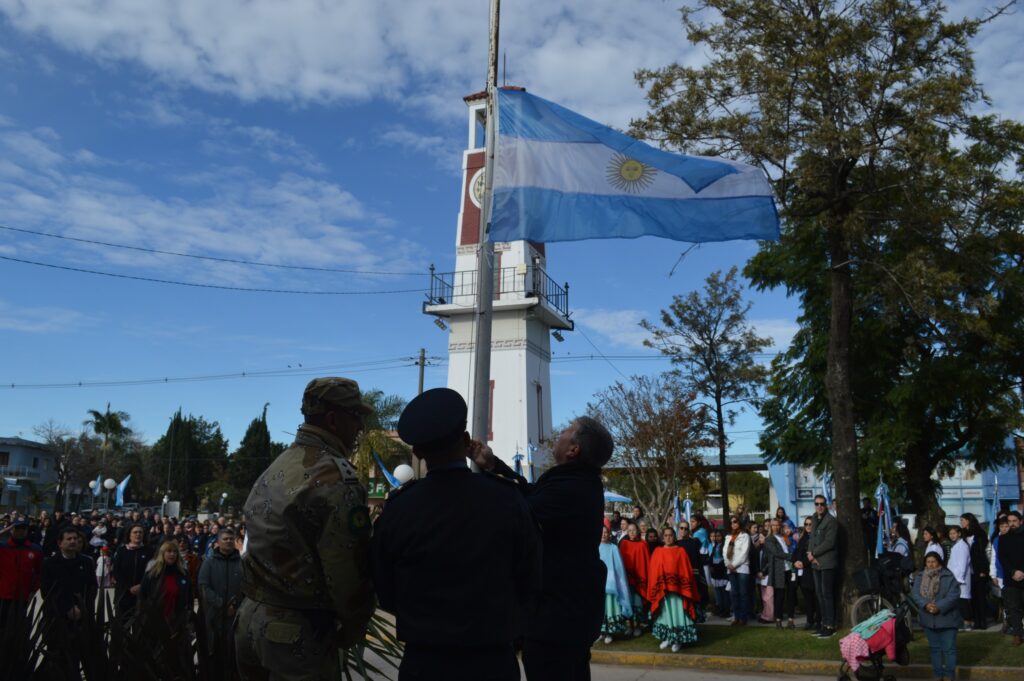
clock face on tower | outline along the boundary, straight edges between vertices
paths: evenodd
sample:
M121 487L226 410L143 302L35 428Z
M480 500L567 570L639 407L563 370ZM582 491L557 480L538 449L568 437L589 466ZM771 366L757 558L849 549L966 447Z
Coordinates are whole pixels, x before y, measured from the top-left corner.
M485 189L485 172L484 168L480 168L474 175L470 181L469 191L471 200L477 208L481 208Z

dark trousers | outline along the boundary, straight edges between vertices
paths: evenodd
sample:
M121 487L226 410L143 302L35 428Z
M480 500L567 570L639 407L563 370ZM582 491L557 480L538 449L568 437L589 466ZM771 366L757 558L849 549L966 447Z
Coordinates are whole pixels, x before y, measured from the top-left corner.
M965 621L970 622L974 621L973 611L971 599L959 598L959 607L961 615Z
M512 645L493 647L441 647L407 644L399 669L398 681L519 681L520 677L519 665Z
M807 586L801 585L800 589L802 593L804 613L809 624L820 625L820 613L817 606L817 597L813 585Z
M1012 635L1024 635L1024 626L1022 626L1022 617L1024 617L1024 588L1008 586L1010 578L1008 575L1004 577L1004 587L1002 591L1004 614L1008 629L1008 633Z
M736 621L748 622L751 613L751 575L737 572L730 572L729 577L733 616Z
M590 644L548 642L526 639L523 651L523 663L527 681L590 681Z
M784 588L775 585L773 592L773 605L774 617L777 622L787 618L793 620L795 611L796 590L795 583L789 579L789 573L787 573L787 577Z
M817 602L821 615L821 626L832 629L836 629L835 584L835 569L814 569L813 573Z
M991 580L987 577L972 577L972 596L971 600L974 617L975 626L982 629L986 629L988 622L988 596L991 590Z

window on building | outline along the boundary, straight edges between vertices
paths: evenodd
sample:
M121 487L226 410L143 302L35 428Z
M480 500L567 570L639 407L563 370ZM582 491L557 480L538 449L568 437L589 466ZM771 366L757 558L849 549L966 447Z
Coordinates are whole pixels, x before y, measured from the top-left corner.
M36 470L39 466L39 458L37 457L33 457L33 461L32 466Z
M5 451L0 451L0 466L5 466L9 465L10 453Z
M963 480L970 481L974 480L978 473L973 469L968 468L964 471Z

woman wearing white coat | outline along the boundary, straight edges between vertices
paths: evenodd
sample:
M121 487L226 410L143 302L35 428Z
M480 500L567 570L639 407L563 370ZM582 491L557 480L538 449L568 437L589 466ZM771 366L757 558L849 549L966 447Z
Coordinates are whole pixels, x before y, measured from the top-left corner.
M729 577L734 626L745 626L749 619L751 607L750 597L751 587L751 574L749 562L750 538L748 533L742 526L739 517L733 516L730 520L730 529L725 538L723 550L724 561Z
M970 547L962 538L961 527L952 526L948 528L948 535L951 542L950 555L946 568L952 573L960 586L960 607L965 620L971 615L971 594L972 570L970 552Z

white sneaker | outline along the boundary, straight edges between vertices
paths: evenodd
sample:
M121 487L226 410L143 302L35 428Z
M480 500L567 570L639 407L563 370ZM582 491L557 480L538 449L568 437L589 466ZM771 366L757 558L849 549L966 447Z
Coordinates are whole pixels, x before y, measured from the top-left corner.
M674 653L679 652L679 651L681 647L679 644L673 644L671 647L671 651Z
M659 646L660 649L665 649L669 647L670 643L668 640L662 642Z
M638 637L642 635L643 633L642 629L640 627L636 627L632 632L632 636L634 637Z
M605 635L603 639L604 644L611 644L613 639L612 640L612 636L608 635Z

